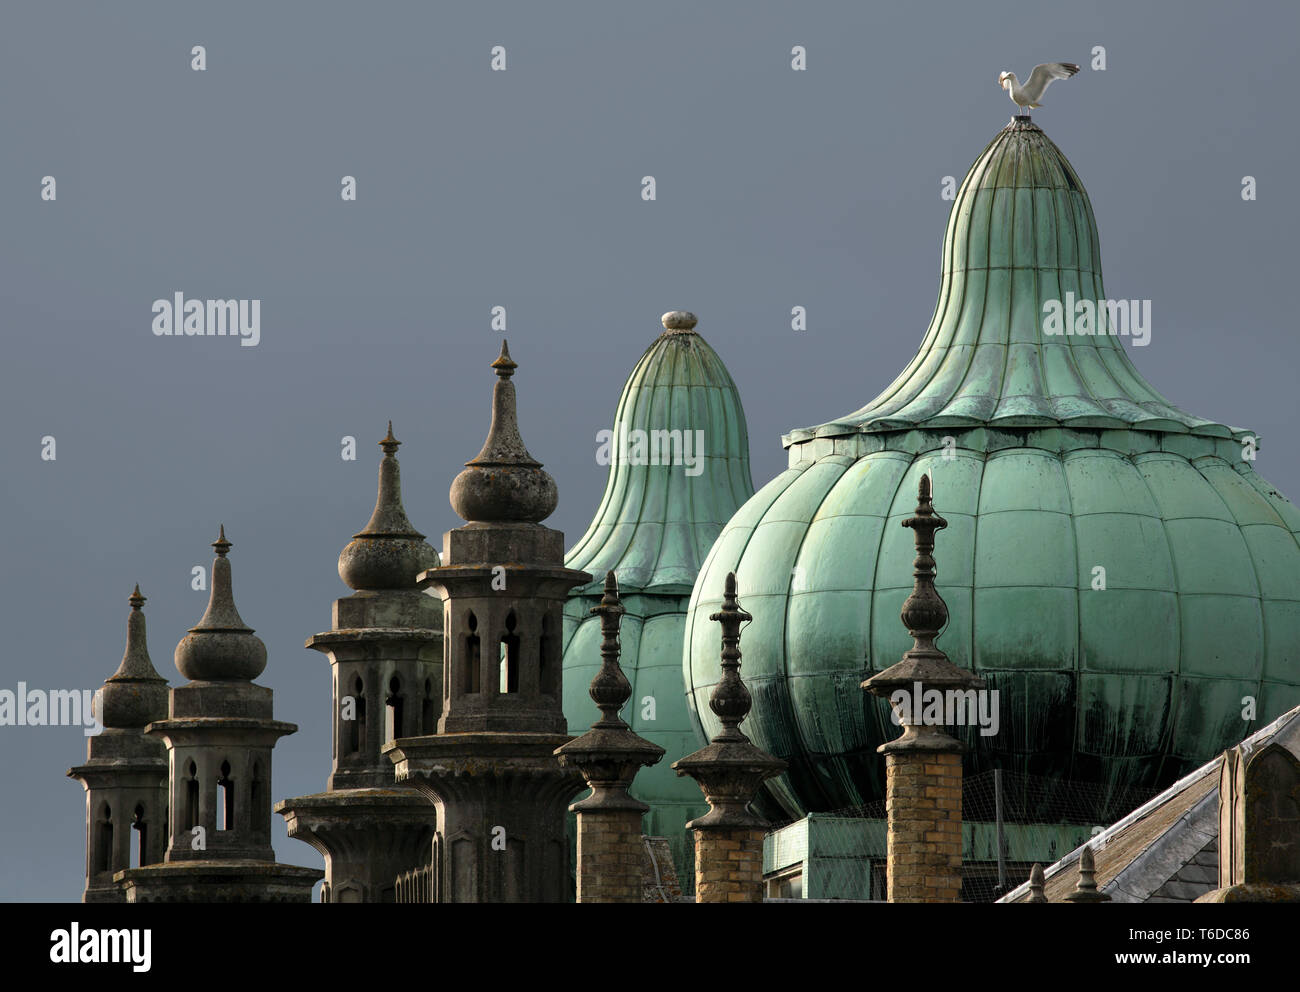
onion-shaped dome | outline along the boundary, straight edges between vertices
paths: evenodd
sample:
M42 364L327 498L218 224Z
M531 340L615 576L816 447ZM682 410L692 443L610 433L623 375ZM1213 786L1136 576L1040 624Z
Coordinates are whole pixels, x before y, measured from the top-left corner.
M401 498L400 469L396 454L401 442L394 438L390 420L387 435L379 443L384 452L379 471L379 484L376 504L368 524L341 552L338 563L339 576L353 590L417 589L416 577L420 572L439 566L438 554L425 540L425 536L416 530L406 515Z
M991 142L965 178L948 220L938 303L918 354L892 385L857 413L784 437L791 467L760 490L728 523L699 575L689 609L683 667L701 740L717 731L706 701L716 678L709 618L725 573L734 570L753 623L746 633L746 680L755 698L749 733L755 744L790 762L789 773L767 784L772 798L790 815L859 805L882 796L883 764L874 749L899 734L882 702L863 695L858 683L898 661L909 642L898 612L911 587L911 543L902 529L923 472L934 479L934 506L950 522L939 541L937 584L951 614L940 644L954 664L973 670L1000 694L998 733L987 737L965 727L969 773L996 767L1121 789L1166 784L1300 702L1300 511L1253 471L1247 432L1185 414L1149 386L1130 362L1104 301L1098 235L1088 196L1070 164L1038 127L1018 117ZM1103 302L1096 320L1059 335L1049 317L1069 298Z
M684 823L708 809L696 784L673 773L671 762L699 747L685 701L681 662L686 603L699 568L726 521L754 493L749 465L747 427L737 387L717 354L695 330L695 315L675 310L662 316L664 331L645 352L627 380L601 451L608 454L610 469L604 497L586 533L566 555L566 566L599 576L614 571L625 610L621 630L621 668L632 684L630 705L623 716L637 734L665 749L669 759L639 772L629 791L652 808L644 821L647 833L668 837L679 865L686 865ZM565 611L564 709L571 733L583 733L595 713L587 689L601 665L601 620L589 611L600 603L602 583L598 580L572 591Z
M230 562L226 556L233 544L225 538L223 524L218 539L212 545L218 555L212 564L210 600L204 615L179 643L174 654L176 666L183 676L193 681L251 681L265 669L267 654L264 644L242 620L233 600Z
M100 691L96 706L98 716L106 729L140 729L153 721L167 719L169 693L167 681L154 668L147 649L145 617L141 608L146 601L137 584L128 601L132 609L128 618L127 639L124 655L118 668Z

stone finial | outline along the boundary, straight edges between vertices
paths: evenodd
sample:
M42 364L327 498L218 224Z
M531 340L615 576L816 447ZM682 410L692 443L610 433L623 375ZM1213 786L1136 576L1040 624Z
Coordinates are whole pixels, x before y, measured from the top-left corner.
M510 357L507 343L503 341L501 354L492 364L498 377L493 394L493 414L488 436L480 452L455 479L451 488L451 507L468 522L512 522L537 523L549 516L557 506L558 494L554 480L527 451L518 429L515 386L511 379L518 365Z
M581 771L594 791L591 796L569 807L572 811L587 812L617 809L647 811L649 807L632 798L626 791L640 767L655 764L663 757L664 749L636 735L618 714L631 696L631 685L619 664L619 629L626 610L621 603L614 572L606 574L603 600L589 612L601 616L602 636L602 665L592 681L589 692L602 714L587 733L555 750L562 766L573 766Z
M697 316L689 311L669 311L661 316L661 322L665 329L665 333L694 333L694 329L697 323Z
M740 731L739 726L747 716L752 706L752 698L739 675L741 654L739 647L741 624L752 621L752 616L739 607L735 573L731 572L726 576L722 609L710 615L710 620L720 622L722 630L721 677L710 695L710 708L723 724L723 730L713 739L714 743L731 742L747 742L748 738Z
M357 590L416 589L416 575L427 569L439 567L437 552L425 542L425 535L417 531L408 519L402 502L399 464L395 454L401 443L394 436L390 419L386 436L378 442L384 452L379 469L379 483L376 504L366 527L344 548L339 557L338 568L340 576L349 587Z
M175 662L182 675L193 681L250 681L264 670L266 662L266 646L242 620L233 599L230 562L226 556L233 544L226 539L223 524L218 538L212 545L217 555L212 564L210 600L203 617L178 645L175 652Z
M606 575L603 595L599 605L591 609L590 614L601 616L602 643L601 648L602 666L591 682L589 694L603 715L593 728L627 728L627 724L618 715L631 696L631 685L619 663L621 651L619 636L622 616L627 612L620 601L615 574L611 569Z
M1031 869L1029 880L1029 895L1026 903L1047 903L1048 901L1045 895L1045 876L1041 864L1035 863Z
M932 505L931 482L928 475L922 475L918 488L918 503L914 516L902 521L902 526L912 529L915 536L914 587L901 609L900 618L914 640L913 646L905 652L900 662L862 682L862 688L886 699L897 689L912 690L917 682L928 688L983 688L986 683L971 672L953 664L934 643L948 618L946 604L935 588L934 532L947 527L947 521L935 512ZM905 723L905 737L912 728Z
M1074 890L1064 898L1066 902L1077 903L1095 903L1110 902L1112 897L1099 891L1095 879L1095 860L1091 845L1087 843L1081 850L1079 860L1079 877Z
M153 721L166 718L168 709L167 681L154 668L147 649L145 617L141 608L146 601L137 584L128 600L131 607L127 625L127 640L123 657L116 671L105 683L96 705L101 721L106 728L139 729Z
M710 707L724 726L707 746L673 764L678 775L689 775L698 781L711 808L709 812L685 825L690 829L764 827L767 822L750 812L748 808L762 782L786 769L788 764L753 745L740 729L753 701L739 674L741 655L739 647L741 624L753 618L739 606L735 573L726 576L722 609L709 617L722 625L721 678L710 696Z

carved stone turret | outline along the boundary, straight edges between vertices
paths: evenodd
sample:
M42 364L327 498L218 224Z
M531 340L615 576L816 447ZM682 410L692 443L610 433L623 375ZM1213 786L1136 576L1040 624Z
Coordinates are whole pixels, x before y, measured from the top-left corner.
M579 771L561 767L554 750L570 740L562 710L561 623L568 589L591 580L590 574L563 567L563 534L539 523L556 507L555 482L528 453L519 434L513 376L516 367L504 342L495 369L492 424L482 451L455 480L451 489L451 505L468 523L444 534L443 565L421 573L418 582L442 598L445 636L441 713L436 734L398 738L383 749L395 764L397 780L415 786L434 803L438 818L433 850L433 899L447 902L566 901L570 896L565 817L567 803L584 785Z
M164 863L122 871L116 876L131 902L309 901L314 883L324 875L320 870L276 864L270 838L271 753L277 739L298 729L295 725L273 719L272 689L251 682L266 668L266 646L242 620L233 600L228 541L222 526L212 567L210 600L204 616L175 649L176 668L191 681L171 690L170 717L150 723L145 732L166 742L169 760L169 840Z
M369 522L339 554L338 574L355 592L334 602L332 629L309 638L305 646L328 655L333 679L332 771L326 792L282 801L274 809L285 817L289 835L312 845L326 857L326 881L322 902L395 902L397 876L428 860L434 831L434 808L417 790L395 783L393 765L381 748L393 738L434 732L441 707L442 665L442 609L439 601L417 588L416 575L438 564L438 555L408 520L402 501L396 439L390 422L381 446L378 497Z
M624 611L613 570L606 575L603 599L590 613L600 616L602 629L602 665L591 683L590 694L602 717L584 734L554 751L562 766L579 769L593 793L568 808L577 814L577 898L579 902L641 902L642 893L642 816L650 807L632 797L627 791L640 768L659 762L665 750L637 735L619 715L631 696L631 685L619 664L619 628Z
M87 739L87 762L68 770L68 775L81 781L86 790L86 882L82 902L124 902L125 890L113 881L115 874L134 865L148 865L162 860L167 830L167 755L163 743L142 733L147 724L167 717L168 683L155 671L147 650L145 617L142 608L146 600L137 585L128 600L131 608L128 619L126 648L120 665L98 693L95 711L103 730Z

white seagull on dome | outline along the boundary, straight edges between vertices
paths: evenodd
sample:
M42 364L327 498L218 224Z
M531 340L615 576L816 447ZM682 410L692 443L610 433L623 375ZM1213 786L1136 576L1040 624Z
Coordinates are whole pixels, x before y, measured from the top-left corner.
M997 78L998 85L1007 91L1013 102L1026 111L1040 106L1039 101L1052 80L1069 78L1080 71L1080 67L1076 64L1065 62L1041 63L1033 69L1027 81L1022 86L1013 72L1002 71Z

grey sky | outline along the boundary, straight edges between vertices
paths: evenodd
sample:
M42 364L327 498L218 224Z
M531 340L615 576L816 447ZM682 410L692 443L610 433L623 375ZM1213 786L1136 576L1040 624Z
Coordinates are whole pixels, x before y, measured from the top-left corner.
M1262 434L1259 472L1292 498L1300 494L1300 440L1296 439L1295 194L1298 6L1290 3L732 3L266 4L5 2L0 18L4 142L0 144L0 312L5 350L0 395L5 646L0 688L96 688L120 661L132 583L142 585L154 666L176 684L172 650L207 602L188 580L225 522L239 610L267 644L277 717L301 725L275 749L275 799L322 790L329 767L329 665L302 640L328 627L339 551L370 515L385 420L393 418L409 516L436 544L457 519L446 502L450 480L484 440L498 336L489 329L489 308L507 306L525 442L559 482L560 508L548 522L576 542L598 504L606 471L594 458L624 379L670 309L689 309L736 379L746 406L757 486L785 467L779 434L848 413L875 396L913 355L932 312L947 203L939 197L944 175L958 179L1014 110L994 77L1048 60L1078 61L1084 72L1052 86L1034 118L1076 166L1096 209L1108 295L1153 300L1152 344L1130 352L1142 373L1179 407ZM0 727L0 899L74 900L81 894L84 792L63 773L85 757L81 729ZM231 338L155 338L150 304L176 293L261 299L261 344L247 349ZM318 866L312 849L287 839L278 815L272 826L280 859ZM340 460L340 437L352 434L362 451L355 463ZM341 176L358 177L358 202L340 201ZM505 45L509 70L489 72L489 50ZM790 71L791 46L807 46L808 71ZM809 331L790 331L792 306L807 306ZM194 44L207 46L207 72L189 70ZM57 437L57 461L40 460L41 436ZM1257 177L1258 201L1241 201L1242 176ZM42 176L57 178L57 201L39 199ZM1106 46L1107 71L1089 69L1093 45ZM642 176L656 177L657 201L641 201Z

